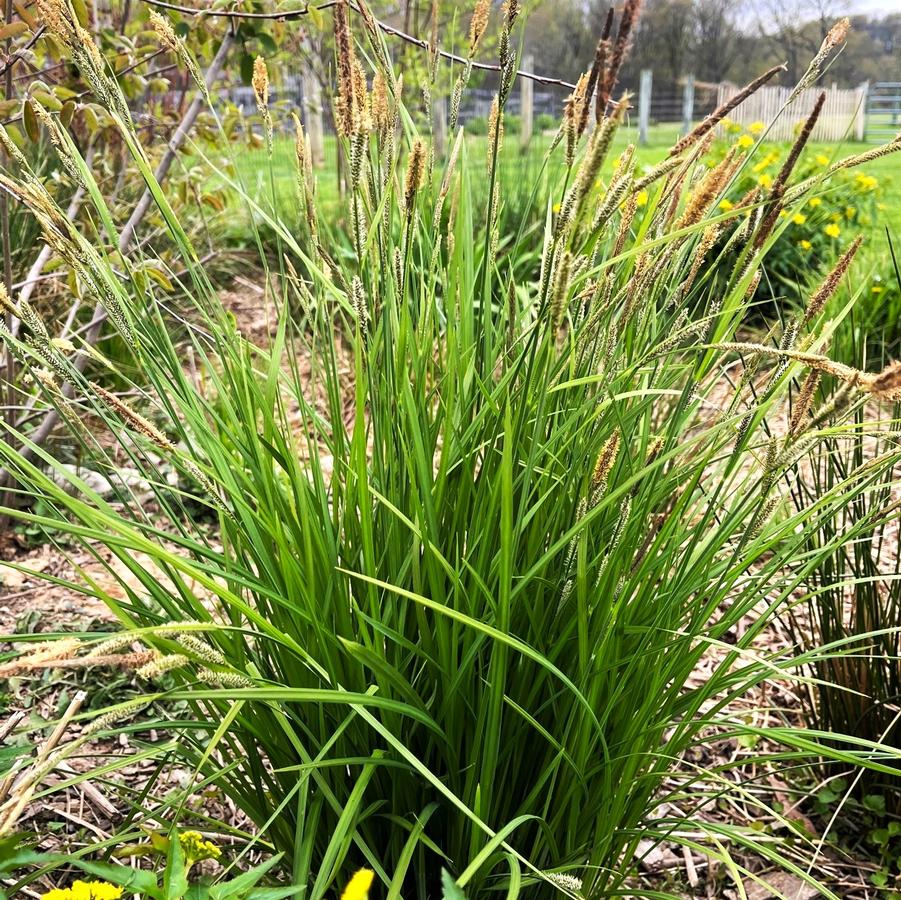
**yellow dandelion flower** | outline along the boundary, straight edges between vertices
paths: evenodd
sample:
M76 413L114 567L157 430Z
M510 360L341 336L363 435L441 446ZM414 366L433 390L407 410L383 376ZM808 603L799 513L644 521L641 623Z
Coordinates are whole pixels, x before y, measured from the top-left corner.
M800 213L796 213L792 218L792 223L798 225L802 225L806 223L807 219L806 215Z
M855 216L857 211L855 207L849 206L845 208L844 214L847 219L853 219Z
M838 225L834 223L829 223L824 229L825 234L829 237L834 239L839 237L841 233L841 230Z
M773 152L770 152L763 157L753 168L754 173L759 173L771 165L779 159L778 154Z
M734 208L734 204L727 199L722 199L719 204L719 208L724 211L728 211Z
M808 201L808 205L812 208L819 207L822 203L822 199L818 197L814 197Z
M879 285L873 285L871 289L872 294L877 294L882 293L884 289L883 286Z
M803 250L808 251L812 249L812 242L806 239L803 239L798 242L798 246Z
M764 131L765 127L765 123L761 121L755 121L749 125L747 129L750 133L754 135L758 135Z
M364 868L357 871L350 880L341 896L341 900L366 900L374 879L374 871Z
M759 176L757 180L759 185L764 188L769 188L773 185L773 180L772 176L767 173L764 173Z
M636 202L637 206L642 207L648 204L649 196L647 190L643 190L638 193L636 198Z
M784 209L779 211L779 218L782 219L787 218L788 214L788 212Z
M747 149L754 146L755 141L749 134L744 134L739 137L737 141L737 145L742 149Z
M552 210L554 214L558 214L560 212L561 208L561 204L559 202L554 204L553 203Z
M819 166L824 167L829 165L830 161L829 157L823 154L817 154L814 159L815 163Z
M859 173L855 180L858 188L862 191L870 191L875 189L879 183L877 178L863 173Z

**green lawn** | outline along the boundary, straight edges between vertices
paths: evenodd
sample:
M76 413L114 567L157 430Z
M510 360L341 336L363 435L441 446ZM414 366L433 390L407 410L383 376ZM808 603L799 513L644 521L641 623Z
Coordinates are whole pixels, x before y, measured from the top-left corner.
M262 198L271 198L273 189L281 210L291 209L296 202L293 136L276 136L273 152L273 167L270 175L265 149L242 151L237 156L238 169L242 178L255 195ZM880 180L880 208L865 227L882 233L887 226L893 234L901 235L901 173L898 156L892 155L867 165L865 172ZM531 185L540 170L543 155L551 140L551 134L535 135L527 152L522 150L518 134L506 134L501 164L505 170L521 169L519 183ZM648 144L636 148L636 158L641 165L654 165L662 160L679 135L679 126L675 124L653 126L650 130ZM337 148L334 136L326 136L325 163L317 170L319 203L324 209L337 200ZM620 129L614 142L614 150L608 157L602 174L609 175L616 157L630 143L637 143L637 126L627 125ZM483 136L467 136L467 158L472 171L483 170L486 156L487 139ZM812 144L809 151L837 158L863 151L872 145L849 142L842 146L834 144ZM784 147L776 145L775 149L782 151Z

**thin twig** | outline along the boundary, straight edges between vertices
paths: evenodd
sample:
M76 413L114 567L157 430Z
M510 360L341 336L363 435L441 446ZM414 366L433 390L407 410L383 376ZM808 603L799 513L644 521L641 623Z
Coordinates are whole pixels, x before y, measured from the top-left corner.
M277 21L285 21L309 15L311 9L322 11L336 6L342 0L327 0L314 6L308 5L302 9L282 12L247 12L232 10L197 9L162 0L143 0L143 2L155 7L178 12L185 15L223 18L232 20L247 19ZM385 33L426 50L432 51L430 43L426 40L418 38L379 20L375 20L376 25ZM558 78L538 74L518 69L517 75L543 85L562 87L571 90L575 89L575 84ZM471 64L467 58L439 49L437 52L441 57L460 64ZM471 61L472 68L487 71L501 72L500 65ZM353 3L349 3L348 7L359 14L359 10Z
M42 24L35 32L26 44L18 49L15 53L8 57L6 64L0 70L0 75L5 75L10 72L14 68L16 64L24 58L24 54L34 46L46 30L46 26Z

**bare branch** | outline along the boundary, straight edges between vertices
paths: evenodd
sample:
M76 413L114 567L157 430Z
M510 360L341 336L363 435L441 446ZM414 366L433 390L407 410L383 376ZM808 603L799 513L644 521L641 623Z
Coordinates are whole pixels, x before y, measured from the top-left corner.
M248 19L278 21L285 21L309 15L311 8L321 11L336 6L339 0L327 0L313 7L309 5L299 10L265 13L246 12L231 10L198 9L162 0L142 0L149 5L191 16L215 17L233 20L238 19ZM375 20L376 24L384 33L426 50L432 50L430 43L426 40L418 38L379 20ZM562 87L571 90L575 89L575 85L567 81L518 69L517 75L543 85ZM466 65L470 62L467 58L439 49L437 51L440 56L453 62ZM475 69L498 72L502 71L499 65L472 61L471 66ZM359 10L353 3L349 3L348 7L359 14Z

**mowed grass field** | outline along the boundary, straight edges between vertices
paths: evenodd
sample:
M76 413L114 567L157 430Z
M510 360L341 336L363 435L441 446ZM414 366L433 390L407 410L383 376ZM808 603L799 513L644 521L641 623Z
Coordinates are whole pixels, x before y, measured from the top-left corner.
M281 211L289 211L297 202L293 135L283 134L275 137L271 172L265 149L243 149L236 155L237 173L253 194L267 205L274 199ZM864 221L856 224L858 229L877 233L878 237L872 243L886 249L885 230L901 240L901 154L893 154L871 163L860 170L879 180L878 209ZM553 138L553 133L535 134L527 149L522 147L519 134L508 133L505 137L500 163L506 174L519 174L517 182L529 191L541 173L543 157ZM613 150L608 156L602 174L609 176L618 155L631 143L636 147L635 156L640 165L652 166L663 159L680 134L679 124L652 126L647 145L638 145L637 127L628 124L620 129L615 139ZM319 205L324 209L338 204L337 145L333 135L325 138L325 161L317 171ZM811 143L804 153L836 159L864 151L873 145L850 141L842 143ZM472 172L484 172L487 149L487 137L468 135L466 139L466 160ZM787 144L766 143L755 153L755 159L772 149L783 157Z

